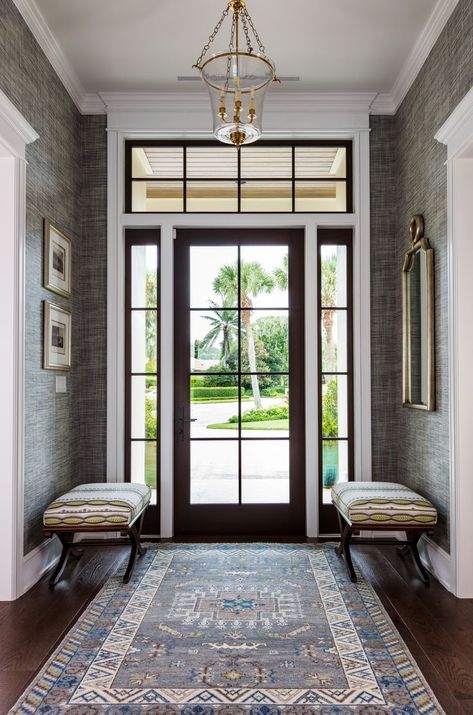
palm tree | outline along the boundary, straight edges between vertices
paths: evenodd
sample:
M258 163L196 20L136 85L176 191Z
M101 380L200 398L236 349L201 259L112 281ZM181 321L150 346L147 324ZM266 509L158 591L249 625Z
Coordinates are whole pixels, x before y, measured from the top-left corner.
M288 253L283 258L283 263L282 267L274 269L273 274L275 284L281 291L288 290Z
M261 293L270 293L274 287L274 278L257 262L250 262L240 261L240 296L242 311L242 324L246 334L247 342L248 361L251 374L251 380L253 396L256 409L261 409L262 405L258 380L256 373L256 357L254 336L251 322L251 318L254 299ZM223 265L213 283L213 288L215 292L225 297L225 302L230 305L238 305L238 263Z
M210 306L213 311L213 315L209 316L203 316L210 324L210 330L199 342L199 349L205 349L214 345L221 334L222 336L220 360L224 368L227 368L231 352L232 337L238 330L238 319L236 311L225 308L218 308L216 302L210 301Z
M336 254L322 260L321 265L322 278L321 283L321 306L326 309L322 314L322 320L323 328L325 333L327 350L327 366L326 368L327 372L333 372L335 360L335 352L333 336L333 331L334 311L329 309L335 307L336 299L336 281L337 259Z

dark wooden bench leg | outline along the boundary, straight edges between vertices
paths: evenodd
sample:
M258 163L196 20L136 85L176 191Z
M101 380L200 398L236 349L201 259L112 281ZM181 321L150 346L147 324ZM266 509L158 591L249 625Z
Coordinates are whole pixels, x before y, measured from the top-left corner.
M141 545L141 533L144 517L144 511L138 522L138 528L134 525L130 526L127 532L131 542L131 550L128 565L123 580L124 583L128 583L130 579L134 569L137 553L141 557L146 554L147 549Z
M71 548L72 546L74 535L73 533L67 533L57 532L57 535L61 542L62 546L62 550L59 561L50 578L49 582L51 586L56 585L60 578L65 568L68 559L69 551L73 552L76 550Z
M418 550L418 542L423 532L415 531L406 531L406 538L408 543L398 549L398 553L401 555L405 555L409 550L411 554L417 571L423 583L427 585L430 584L430 578L429 574L422 563Z
M354 583L358 582L351 556L350 547L350 543L353 532L352 526L345 521L337 508L337 512L340 528L341 538L340 543L335 550L338 556L343 555L350 579Z

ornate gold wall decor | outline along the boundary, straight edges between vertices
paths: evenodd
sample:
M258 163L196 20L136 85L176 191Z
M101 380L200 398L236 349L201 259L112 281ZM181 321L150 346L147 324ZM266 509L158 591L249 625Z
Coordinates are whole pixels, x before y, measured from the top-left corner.
M430 246L429 239L424 236L424 221L422 215L416 215L410 220L409 235L411 246L405 254L403 268L403 406L430 411L435 410L434 338L434 261L433 250Z

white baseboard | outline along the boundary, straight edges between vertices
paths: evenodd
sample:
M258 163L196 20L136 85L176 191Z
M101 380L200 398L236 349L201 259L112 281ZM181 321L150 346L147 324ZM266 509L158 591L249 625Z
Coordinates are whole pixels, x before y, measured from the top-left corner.
M23 557L21 581L22 587L22 594L26 593L31 588L32 588L43 575L57 563L61 552L61 545L56 536L43 541L40 545Z
M454 580L452 570L452 560L451 555L446 552L427 536L423 536L419 542L418 547L419 552L422 562L428 571L449 591L454 593ZM400 531L387 531L365 532L367 540L375 538L393 538L402 541L405 537L404 532Z
M451 555L446 552L428 537L424 535L419 543L419 553L423 564L448 591L454 593L453 562Z

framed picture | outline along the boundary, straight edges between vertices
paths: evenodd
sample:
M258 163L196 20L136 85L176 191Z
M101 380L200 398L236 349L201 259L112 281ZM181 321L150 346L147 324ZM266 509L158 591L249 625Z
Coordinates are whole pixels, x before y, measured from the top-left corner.
M44 369L66 370L70 368L71 364L71 313L63 308L47 301L44 301L44 350L43 365Z
M70 239L53 226L46 218L44 224L44 287L65 297L71 297L71 263L72 245Z

